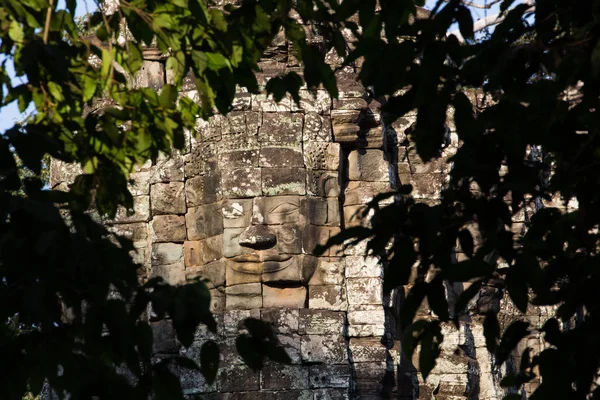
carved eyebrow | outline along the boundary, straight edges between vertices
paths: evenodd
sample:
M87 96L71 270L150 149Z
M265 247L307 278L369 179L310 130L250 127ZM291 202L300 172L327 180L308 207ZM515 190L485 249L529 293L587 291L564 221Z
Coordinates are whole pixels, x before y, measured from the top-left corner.
M281 203L275 206L268 210L269 215L270 214L276 212L280 214L289 214L294 212L298 210L300 205L288 202L287 202L285 203ZM290 207L289 209L281 210L277 210L281 208L286 208L284 207Z

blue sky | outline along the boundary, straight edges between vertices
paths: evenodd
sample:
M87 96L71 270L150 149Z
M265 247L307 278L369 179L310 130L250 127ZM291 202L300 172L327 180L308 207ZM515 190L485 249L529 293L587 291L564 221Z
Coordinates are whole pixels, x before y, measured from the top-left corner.
M22 119L22 116L19 112L18 107L16 102L14 102L9 105L0 109L0 133L2 133L13 126L16 121ZM81 16L86 14L86 12L91 12L96 9L96 5L93 0L77 0L76 16ZM7 70L10 76L14 78L14 69L11 62L7 62ZM59 0L58 4L58 8L65 8L65 0Z
M16 121L20 120L22 116L19 112L16 102L10 103L10 105L0 109L0 133L2 133L13 126ZM77 0L76 16L81 16L88 12L93 12L96 8L95 0ZM482 18L486 15L484 10L474 9L472 11L474 20ZM487 11L488 15L492 15L498 12L499 5L498 4ZM431 8L436 4L436 0L426 0L426 8ZM7 69L10 75L14 78L14 71L11 64L7 63ZM59 8L65 8L65 0L59 0L58 5ZM475 2L479 4L484 4L484 0L476 0Z

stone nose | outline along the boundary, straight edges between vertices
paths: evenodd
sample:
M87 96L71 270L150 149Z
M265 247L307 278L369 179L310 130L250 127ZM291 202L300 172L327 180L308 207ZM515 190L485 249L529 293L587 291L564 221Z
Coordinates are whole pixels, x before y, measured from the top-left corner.
M238 239L240 245L246 247L257 249L264 249L272 247L276 244L276 236L267 226L263 225L250 225L245 231L241 233Z

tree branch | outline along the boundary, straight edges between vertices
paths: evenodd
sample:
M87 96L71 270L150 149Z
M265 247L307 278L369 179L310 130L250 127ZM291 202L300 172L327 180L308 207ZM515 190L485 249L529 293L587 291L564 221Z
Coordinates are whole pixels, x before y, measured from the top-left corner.
M475 33L480 31L488 27L493 26L499 24L503 22L505 18L505 14L499 13L493 15L482 18L476 21L473 25L473 32ZM524 0L520 3L531 6L525 11L526 14L535 10L535 0ZM455 30L448 33L447 36L452 35L456 36L460 43L464 43L465 39L461 34L459 30Z
M49 30L50 26L54 0L50 0L49 2L49 6L47 11L43 38L43 43L46 44L48 43Z
M487 9L505 0L493 0L489 2L486 4L481 4L475 3L471 1L466 0L462 0L461 3L466 6L474 8L483 9ZM449 2L451 0L444 0L445 2Z

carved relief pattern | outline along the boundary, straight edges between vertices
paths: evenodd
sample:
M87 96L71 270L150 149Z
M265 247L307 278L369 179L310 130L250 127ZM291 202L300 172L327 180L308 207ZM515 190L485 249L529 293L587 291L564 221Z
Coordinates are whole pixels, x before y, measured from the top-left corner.
M375 195L393 189L398 183L414 185L414 197L432 203L438 199L449 167L447 161L457 146L455 138L440 162L425 165L407 144L405 132L416 119L410 116L382 129L378 104L357 83L354 71L345 67L338 72L340 98L332 101L324 90L302 90L300 107L289 98L278 104L264 94L253 95L239 91L231 114L198 121L195 133L188 135L186 150L142 167L133 175L134 215L121 210L114 221L107 221L113 231L132 237L136 250L135 259L147 267L147 277L159 276L175 286L197 277L207 278L218 328L216 336L200 326L191 349L182 349L177 343L169 320L153 321L157 357L180 352L197 361L204 340L218 340L221 352L221 369L216 383L207 384L199 371L181 370L179 374L185 394L206 398L299 399L397 398L404 399L500 399L505 393L498 383L502 372L492 371L492 359L486 351L479 316L491 307L498 307L503 315L510 315L510 301L501 301L501 290L483 291L473 306L473 321L462 323L459 329L444 326L445 340L441 358L427 383L420 380L416 353L413 361L401 356L396 316L407 286L385 297L382 291L382 265L377 255L366 256L364 243L348 249L331 248L318 258L312 250L345 228L370 223L360 212ZM291 360L291 365L268 363L260 373L245 367L235 348L235 337L243 331L241 320L251 317L271 323ZM285 40L279 37L263 67L262 80L296 66ZM69 166L52 163L52 187L62 187L78 173ZM145 76L145 83L159 90L163 77L160 62L146 60L146 75L158 70L161 74ZM197 99L191 80L184 85L185 95ZM529 317L541 326L545 319L534 309ZM431 313L424 304L417 317L428 318ZM528 339L539 349L539 339Z

